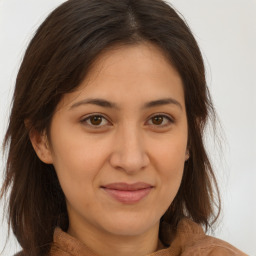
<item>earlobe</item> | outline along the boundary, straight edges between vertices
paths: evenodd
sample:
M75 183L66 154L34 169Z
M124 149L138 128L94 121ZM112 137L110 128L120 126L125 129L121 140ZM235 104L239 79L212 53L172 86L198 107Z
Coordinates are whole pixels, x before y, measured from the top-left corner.
M185 160L186 162L189 158L190 156L188 148L186 151L185 158Z
M29 137L32 145L37 155L41 161L47 164L53 164L52 153L50 149L48 139L46 133L40 133L34 129L31 129L29 133Z

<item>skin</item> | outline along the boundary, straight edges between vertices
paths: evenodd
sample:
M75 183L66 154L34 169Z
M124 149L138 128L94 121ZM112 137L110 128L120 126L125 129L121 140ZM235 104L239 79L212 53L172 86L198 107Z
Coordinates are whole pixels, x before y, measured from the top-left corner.
M135 255L145 255L156 251L158 246L158 232L160 219L172 202L179 188L183 173L184 163L188 157L187 152L187 144L188 130L183 88L181 77L175 69L156 46L146 43L136 45L119 47L108 51L99 57L87 76L75 92L65 95L59 104L53 117L50 129L50 141L46 136L33 132L30 137L35 150L42 161L54 165L66 199L70 224L68 233L80 240L99 255ZM151 184L153 188L148 195L138 202L130 204L122 203L112 197L100 187L113 182L123 182L127 183L144 182ZM114 107L100 106L96 104L85 104L83 101L96 98L105 100L113 103ZM173 100L168 103L145 107L146 103L168 98ZM97 119L94 123L88 115L101 115L102 119ZM158 115L163 115L158 118L152 118Z

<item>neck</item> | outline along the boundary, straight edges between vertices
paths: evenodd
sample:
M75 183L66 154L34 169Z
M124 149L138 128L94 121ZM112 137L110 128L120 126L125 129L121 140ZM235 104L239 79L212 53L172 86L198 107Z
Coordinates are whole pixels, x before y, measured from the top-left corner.
M68 233L82 242L91 250L95 252L99 256L111 256L115 255L130 256L130 255L137 256L142 256L150 254L156 251L160 246L158 237L159 227L159 222L156 225L142 234L134 235L120 235L110 233L103 230L100 231L95 229L94 227L86 227L82 226L78 227L70 226L68 230Z

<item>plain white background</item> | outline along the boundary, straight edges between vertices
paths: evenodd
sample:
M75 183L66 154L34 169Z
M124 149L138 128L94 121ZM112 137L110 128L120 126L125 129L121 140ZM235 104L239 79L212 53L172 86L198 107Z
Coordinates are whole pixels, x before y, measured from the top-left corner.
M222 134L223 144L221 149L214 141L210 132L206 138L210 155L215 167L220 184L223 206L222 216L214 235L231 243L250 255L256 256L256 139L256 81L255 77L256 69L256 0L250 0L188 0L170 0L169 2L183 15L191 28L201 48L205 60L208 83L222 127ZM64 1L62 0L0 0L0 142L2 142L7 124L15 78L26 47L33 34L39 25L52 9ZM12 235L3 256L13 255L19 248ZM7 233L6 219L0 226L0 250L3 247ZM4 165L4 160L2 156L0 164L0 173L2 177ZM0 216L4 215L1 201L0 206Z

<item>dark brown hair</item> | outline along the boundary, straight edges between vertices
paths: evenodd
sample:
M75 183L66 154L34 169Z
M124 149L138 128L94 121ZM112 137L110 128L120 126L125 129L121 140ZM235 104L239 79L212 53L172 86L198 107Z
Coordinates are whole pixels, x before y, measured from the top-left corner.
M95 60L102 52L115 45L136 44L144 41L149 42L159 47L178 71L183 81L186 109L188 118L190 159L185 163L184 173L180 188L173 202L161 220L167 222L175 227L181 218L187 216L207 228L217 217L219 213L219 195L215 177L203 143L203 132L209 116L214 116L214 111L206 83L203 60L198 46L190 30L182 18L167 4L160 0L69 0L53 11L38 29L27 49L17 77L10 120L4 143L4 147L8 155L5 173L5 178L1 193L2 199L10 189L10 196L8 203L9 224L22 248L25 255L45 255L49 250L53 237L54 228L59 225L65 228L69 223L60 221L67 216L64 194L61 189L53 166L42 163L34 152L29 137L29 130L24 121L29 120L29 127L41 133L49 130L52 117L56 107L63 95L76 89L84 78ZM216 204L217 214L214 214Z

